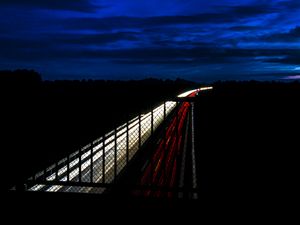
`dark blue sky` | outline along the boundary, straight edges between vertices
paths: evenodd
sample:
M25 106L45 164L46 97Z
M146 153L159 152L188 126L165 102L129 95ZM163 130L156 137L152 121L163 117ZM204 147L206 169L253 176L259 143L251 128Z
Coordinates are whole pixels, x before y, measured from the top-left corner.
M178 77L198 81L212 81L222 79L233 79L246 80L251 79L266 80L300 78L300 0L149 0L11 0L0 0L0 70L23 68L34 69L40 72L45 79L80 79L84 78L101 79L138 79L147 77L168 78L172 79Z

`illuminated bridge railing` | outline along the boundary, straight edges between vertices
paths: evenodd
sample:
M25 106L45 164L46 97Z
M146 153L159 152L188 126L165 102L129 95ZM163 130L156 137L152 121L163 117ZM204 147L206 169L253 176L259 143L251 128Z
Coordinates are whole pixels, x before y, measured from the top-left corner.
M42 183L53 182L57 181L61 183L71 184L72 182L77 183L110 183L114 181L118 175L127 165L141 147L174 109L176 106L176 102L168 101L146 114L142 114L106 134L54 164L44 170L39 172L28 179L28 183L27 190L32 191L63 192L79 192L88 193L92 192L101 193L106 189L100 188L84 187L61 185L47 185Z
M165 130L173 129L172 139L174 147L178 141L175 130L178 130L179 118L178 120L179 111L183 111L186 105L185 101L178 100L195 94L199 89L186 92L178 96L177 101L167 101L145 114L141 114L102 136L78 150L31 177L25 182L22 188L28 191L53 192L67 192L90 193L103 193L109 187L124 188L121 186L117 187L116 181L120 173L125 170L129 163L140 149L159 127L167 120L169 115L173 113L176 109L177 113L173 119L173 126ZM152 183L141 182L140 189L147 188ZM164 145L166 147L167 140L165 136ZM170 147L175 155L174 148L170 145ZM152 190L159 187L153 186ZM147 179L150 179L150 171ZM158 157L156 161L161 161ZM17 186L15 189L19 189ZM162 190L161 186L159 189Z

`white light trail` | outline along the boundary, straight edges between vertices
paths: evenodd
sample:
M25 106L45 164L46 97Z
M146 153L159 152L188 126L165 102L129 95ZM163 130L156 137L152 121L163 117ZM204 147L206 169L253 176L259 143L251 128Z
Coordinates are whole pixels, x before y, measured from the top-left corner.
M126 158L126 146L128 142L129 161L138 150L139 135L139 118L136 117L129 122L128 127L128 140L127 139L127 127L125 123L117 128L117 140L115 141L115 137L114 130L105 135L105 146L103 149L103 138L99 138L92 143L99 143L93 147L93 153L89 150L81 155L81 179L83 182L88 180L91 176L90 172L91 160L93 163L93 182L101 182L104 174L106 182L110 182L113 180L113 176L107 176L113 174L114 166L115 142L117 148L117 164L116 164L118 172L122 170L125 166L124 162ZM65 183L69 177L69 181L74 181L78 180L80 172L79 166L79 151L77 151L70 155L69 170L69 175L68 173L67 158L61 160L58 164L64 163L65 165L60 168L57 173L54 172L45 178L48 181L53 181L56 179ZM151 136L151 112L141 115L141 145ZM62 191L67 192L72 191L73 187L66 187L58 185L36 185L28 189L32 191L44 191L53 192ZM155 131L164 119L164 103L153 110L153 130ZM166 104L166 115L167 117L176 106L176 102L168 101ZM193 89L195 90L188 91L177 96L178 98L186 97L192 93L201 89ZM77 192L88 192L93 188L87 188L83 187ZM105 159L104 172L102 171L103 165L103 152L105 155ZM43 176L43 172L40 172L35 175L36 178ZM82 152L90 147L90 145L81 148ZM53 165L46 170L50 171L56 167ZM211 87L207 87L207 89L202 89L203 90L211 89Z
M200 91L211 90L214 88L211 86L207 87L203 87L199 89Z
M195 90L191 90L183 93L177 96L177 97L181 98L186 97L194 92L198 91L200 89L193 89Z

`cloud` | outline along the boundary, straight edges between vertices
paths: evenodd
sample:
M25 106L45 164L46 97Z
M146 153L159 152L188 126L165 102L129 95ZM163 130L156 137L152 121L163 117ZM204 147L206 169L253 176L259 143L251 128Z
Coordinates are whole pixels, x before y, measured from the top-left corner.
M115 10L113 14L108 13L113 7L111 2L104 10L106 14L85 14L70 12L57 12L45 13L39 10L33 12L27 9L42 9L65 10L80 12L93 12L98 8L88 0L47 0L41 1L5 0L0 2L0 6L13 6L9 8L2 7L0 30L4 32L0 33L0 58L13 63L20 62L31 64L53 62L53 65L61 65L66 63L80 65L85 69L87 64L102 67L107 61L113 68L116 64L120 71L135 67L164 68L193 68L198 66L208 68L214 68L227 66L227 73L235 72L233 68L237 67L237 70L264 70L265 65L276 68L286 68L290 65L299 65L299 50L291 48L300 41L300 28L297 24L298 13L293 11L299 5L292 1L249 0L227 5L218 5L205 7L210 10L195 9L183 11L192 13L174 14L162 13L162 9L157 6L159 12L151 14L151 9L147 15L126 13L122 16ZM280 13L282 23L274 23L270 26L272 19L277 19ZM13 12L16 8L19 12L15 21ZM256 64L252 68L239 66L252 64ZM141 8L143 3L136 1ZM218 1L217 5L227 1ZM122 3L126 4L126 1L117 1ZM108 73L110 69L106 66ZM294 14L289 14L290 10Z
M114 33L93 34L82 34L70 35L64 34L58 37L54 37L58 42L68 44L89 45L102 45L119 41L136 41L140 39L138 37L139 33L137 32L116 32Z
M288 32L282 33L275 33L262 36L260 39L264 41L273 42L293 42L300 41L300 26L298 26L292 29Z
M232 6L228 7L228 12L232 14L235 14L235 16L249 17L267 14L274 13L275 10L271 3L265 3L257 2L256 4L246 5L236 6Z
M274 4L268 4L264 0L262 4L256 0L254 5L226 6L221 6L215 7L213 11L191 15L154 16L146 17L121 16L101 17L74 17L62 19L60 23L64 30L89 31L112 33L120 32L126 32L123 34L116 34L100 36L88 36L84 35L80 37L70 38L66 38L69 43L82 44L88 42L98 44L112 43L115 40L121 40L138 41L146 47L171 47L188 48L201 47L207 45L213 46L217 43L220 45L237 46L241 39L247 42L246 38L240 36L222 37L228 30L237 35L244 35L243 32L251 31L259 31L264 29L263 25L244 25L245 20L252 19L258 17L263 20L262 16L267 15L274 12ZM138 32L135 34L128 34L128 31Z
M157 49L124 50L105 52L91 52L86 55L88 57L101 57L109 58L116 63L125 64L161 64L170 65L174 64L181 65L197 65L202 64L206 65L215 64L229 64L253 61L256 62L284 64L299 65L300 56L297 49L245 49L223 48L214 48L206 47L208 48L201 47L203 48L183 49L173 49L173 48ZM274 56L278 56L278 59L274 58ZM264 59L259 59L259 57L264 57Z
M218 23L232 22L236 20L231 15L225 16L221 14L213 13L208 14L203 14L191 16L169 16L149 17L145 18L121 16L116 17L96 18L69 18L63 21L63 25L68 29L81 29L104 30L110 30L122 28L148 29L154 27L158 27L175 25L188 24Z
M9 6L19 7L26 8L49 9L54 10L67 10L71 11L88 12L93 12L100 7L93 4L88 0L25 0L27 1L21 0L1 0L0 5Z
M63 57L72 57L72 55L79 55L84 58L99 58L131 64L133 63L152 64L172 64L176 62L178 63L185 64L197 63L202 62L207 64L211 64L233 62L237 62L243 60L247 60L251 59L254 60L258 57L267 57L262 60L258 59L255 61L270 62L272 61L267 58L277 56L280 57L288 57L299 58L297 49L245 49L223 48L214 48L206 47L208 48L201 47L203 48L182 49L174 48L144 48L134 49L112 50L75 50L77 54L67 53L60 55ZM285 63L279 61L277 63Z
M233 26L229 28L229 30L234 31L240 32L249 31L254 31L263 29L263 27L261 26L255 26L243 25L239 25L237 26Z
M163 41L156 43L157 47L146 46L137 48L128 48L111 49L107 48L107 44L125 40L132 41L139 41L141 33L137 32L117 32L115 33L93 34L85 34L69 35L63 34L52 37L43 38L37 37L33 39L15 38L0 38L0 44L1 52L0 57L18 60L51 60L85 59L92 60L103 59L122 64L164 64L168 65L173 64L214 64L233 63L245 60L252 61L283 64L295 64L299 65L300 54L298 49L286 48L278 48L274 49L270 48L236 48L219 46L209 42L185 41L170 41L165 43ZM294 29L289 33L296 34L299 29ZM105 50L98 47L102 46L106 46ZM95 45L99 48L94 48L88 47ZM74 44L79 45L74 48Z
M105 30L109 30L121 28L129 28L150 29L153 27L174 26L179 25L186 25L221 24L232 23L234 24L243 19L248 18L254 18L258 16L269 14L274 12L273 7L268 4L255 4L257 5L241 6L221 6L216 8L215 12L205 13L201 13L193 15L184 15L162 16L143 17L121 16L106 17L102 18L97 17L81 18L69 18L63 21L62 21L66 28L71 29L84 29Z
M143 65L173 65L171 66L186 65L193 66L204 65L219 64L232 63L234 60L230 58L219 57L209 56L202 56L204 57L192 58L179 58L171 59L173 58L167 59L157 59L153 58L145 59L122 59L112 60L112 62L119 64Z
M288 10L292 11L300 9L300 1L296 0L286 0L282 1L278 1L277 6L283 9L284 10Z
M282 57L275 58L267 60L265 60L265 62L278 63L282 64L295 65L300 65L300 54L298 55L294 55Z

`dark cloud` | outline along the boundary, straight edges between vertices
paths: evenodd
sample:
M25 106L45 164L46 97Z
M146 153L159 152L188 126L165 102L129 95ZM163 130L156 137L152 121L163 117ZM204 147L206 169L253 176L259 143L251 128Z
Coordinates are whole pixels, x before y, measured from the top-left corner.
M291 10L291 11L300 9L300 1L298 0L287 0L283 1L278 1L277 6L281 8L283 10Z
M92 34L87 34L67 35L63 35L60 37L54 37L54 40L55 39L62 43L69 44L91 45L102 45L115 42L118 41L125 41L123 40L132 41L136 41L140 39L138 37L139 33L137 32L117 32L115 33Z
M188 24L192 24L213 23L223 23L230 22L234 21L234 16L233 14L213 13L203 13L205 14L201 14L192 16L169 16L151 17L144 19L143 25L147 26L151 26L160 25L164 26L165 25Z
M83 29L106 30L110 30L122 28L147 29L151 27L157 27L173 25L188 24L216 23L234 22L235 18L230 15L225 16L221 14L215 14L205 14L190 16L169 16L149 17L145 18L131 17L124 17L126 16L118 17L96 18L76 18L66 19L63 23L67 29Z
M265 59L260 61L267 62L273 62L286 64L288 63L295 64L299 64L299 49L283 48L278 49L266 48L247 49L243 48L227 48L207 43L208 44L199 42L197 47L197 42L182 41L181 48L177 47L151 47L124 49L109 49L105 50L86 48L86 45L93 44L99 45L122 40L130 40L134 41L138 40L138 33L132 32L119 32L117 33L94 35L83 35L71 37L71 36L56 37L59 41L49 38L48 40L36 38L37 39L17 39L1 38L0 41L1 52L0 56L13 58L38 59L45 57L45 59L71 59L75 58L92 59L106 59L121 62L124 64L128 63L163 64L173 64L178 63L182 64L203 63L211 64L216 63L232 62L245 59L249 59L259 61L258 57L272 57L272 59ZM82 47L74 48L67 44L78 44ZM188 48L184 47L189 44L195 46ZM279 57L274 59L277 55Z
M129 59L119 59L117 60L113 60L114 63L121 64L133 64L131 65L140 64L138 65L145 64L153 64L174 65L188 65L186 64L194 65L200 61L196 59L159 59L133 59L135 60Z
M300 55L296 49L244 49L222 48L194 48L192 49L158 49L128 50L109 52L95 52L88 56L91 57L109 57L115 62L125 64L164 64L168 65L175 64L197 65L202 64L213 64L236 63L244 61L271 62L281 64L299 64ZM273 58L274 56L283 57L279 60ZM254 59L258 57L265 57L265 59ZM269 57L273 59L268 59Z
M25 8L23 7L32 8L47 9L60 10L67 10L85 12L92 12L96 10L98 8L100 8L100 6L96 6L93 4L88 0L1 0L0 5L7 6L20 7Z
M116 17L94 18L73 18L64 20L64 25L68 28L84 29L107 30L115 29L120 28L138 28L151 29L151 27L156 27L187 24L193 25L200 24L213 24L217 23L221 24L228 23L235 23L244 18L259 16L263 14L267 14L273 12L272 8L268 5L264 5L260 4L255 6L246 6L224 7L224 9L213 13L204 13L196 15L183 16L179 15L173 16L162 16L150 17L142 18L138 17L120 16Z
M100 58L114 60L123 60L123 62L127 62L131 61L136 63L141 62L145 63L148 62L152 63L156 62L160 64L170 61L179 60L185 63L190 63L202 61L209 63L231 61L247 59L251 58L253 60L257 57L272 57L276 56L281 57L299 57L298 49L245 49L223 48L202 48L183 49L173 48L146 48L115 50L83 50L85 49L78 50L78 49L73 52L63 52L59 55L62 57L73 57L77 55L84 58ZM266 63L269 60L265 60Z
M48 47L51 43L51 42L43 40L28 39L16 38L0 38L0 46L1 50L9 50L13 52L19 49L34 49L41 48L45 47L45 43ZM54 47L53 45L52 47Z
M138 13L146 5L140 1L136 1L137 9L132 1L121 0L115 1L100 1L107 3L108 7L103 9L103 13L83 14L77 12L96 12L99 7L92 4L98 1L88 0L23 0L2 0L0 4L0 60L11 63L20 62L31 65L42 62L47 67L48 62L53 62L53 68L68 62L70 66L74 62L85 71L90 65L94 68L106 67L105 71L110 72L109 65L117 66L119 73L135 66L151 68L165 68L169 70L176 68L193 68L188 72L195 73L191 70L199 65L208 68L227 67L227 71L219 71L227 73L250 70L258 73L267 69L261 66L272 62L271 68L285 68L289 65L299 65L299 50L294 47L300 40L300 27L297 23L299 16L295 10L300 8L300 1L277 0L241 0L237 2L221 0L216 3L205 3L196 0L186 5L185 10L181 11L179 6L183 1L168 1L168 12L159 5L151 4L151 9L145 10L145 15ZM50 13L29 9L53 9L54 11ZM55 10L69 10L63 14ZM241 67L252 64L253 68ZM202 9L203 3L207 8ZM174 4L179 4L173 9ZM53 69L48 65L48 70ZM237 67L237 71L231 69Z
M275 10L272 4L269 4L257 2L256 4L249 5L235 6L227 7L231 10L227 11L232 14L235 14L235 16L248 17L256 16L261 15L273 13Z
M297 57L297 55L282 57L283 58L277 58L273 59L265 60L265 62L276 63L285 64L292 65L296 65L300 66L300 53Z
M97 17L68 18L60 22L67 29L74 29L79 30L84 29L101 30L128 29L146 29L150 30L156 28L185 25L199 25L203 26L209 24L236 24L247 19L254 19L261 16L271 14L278 11L273 4L261 3L258 1L254 3L256 4L235 6L217 6L213 12L188 15L155 16L145 17L121 16L105 17L101 18ZM256 26L245 26L237 25L230 28L236 31L249 30L253 30L260 27Z
M181 58L159 59L155 58L141 59L122 59L112 60L112 62L119 64L128 64L137 65L135 64L142 65L140 64L149 65L187 65L192 66L217 64L231 63L235 61L237 61L232 58L219 57L211 56L201 56L203 57L193 58Z
M281 64L299 64L299 50L290 48L268 49L259 47L251 49L241 48L223 47L210 41L205 42L194 40L184 40L182 41L167 39L158 35L152 42L152 47L146 44L145 47L124 49L111 49L107 48L107 44L123 40L143 43L143 35L149 36L149 33L155 34L154 30L148 30L148 33L134 32L121 32L97 34L84 34L80 33L74 34L61 34L40 36L25 39L21 37L17 38L0 38L1 57L21 60L22 58L26 60L56 59L58 60L79 58L92 60L97 59L106 59L121 64L164 64L168 65L181 64L179 65L233 63L242 60L247 60L276 63ZM300 27L296 27L288 32L274 35L272 39L288 40L292 41L299 37ZM90 45L99 46L95 49L86 47ZM100 48L106 45L106 51ZM79 46L76 48L71 46L75 44ZM260 61L259 57L267 57ZM243 27L237 29L245 29Z
M259 26L252 26L241 25L237 26L233 26L229 28L229 30L234 31L240 32L247 31L254 31L263 29L263 27Z
M9 58L15 60L37 60L70 59L84 57L85 53L87 55L92 50L83 50L90 48L87 46L97 46L102 47L109 43L114 43L114 42L127 40L128 41L134 41L138 40L137 34L133 32L118 32L116 33L94 34L72 34L49 35L41 37L39 36L25 39L21 37L10 38L4 37L0 37L0 58L7 59ZM75 44L79 47L74 47ZM92 57L87 57L90 59Z
M152 41L152 44L156 45L154 46L164 47L162 48L172 47L176 47L180 48L189 47L195 48L196 47L205 48L209 47L212 48L217 46L214 43L210 42L191 41L191 40L184 41L164 40L158 40L160 39Z
M262 36L261 39L265 41L272 42L295 42L300 41L300 26L298 26L292 29L288 32L282 33L276 33Z

